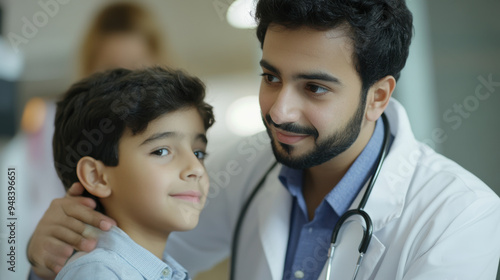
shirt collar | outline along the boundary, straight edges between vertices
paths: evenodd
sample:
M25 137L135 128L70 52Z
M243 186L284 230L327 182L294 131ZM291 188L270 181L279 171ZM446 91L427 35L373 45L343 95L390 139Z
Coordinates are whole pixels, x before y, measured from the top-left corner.
M165 252L163 255L163 260L161 260L153 254L133 241L129 236L118 227L114 226L110 231L102 233L102 234L99 238L98 247L116 252L141 274L146 279L163 279L167 280L180 279L180 280L189 279L187 272L184 268Z
M286 189L290 192L292 196L297 197L302 195L302 186L303 170L294 169L286 166L282 165L278 178Z
M325 199L332 207L337 214L340 215L347 211L357 195L364 185L372 175L377 163L378 156L382 148L384 137L384 126L383 122L380 118L376 124L374 132L371 138L363 150L339 182L325 198Z
M383 122L380 118L376 123L375 130L366 146L336 186L325 196L325 200L339 216L346 212L365 183L371 176L376 165L378 156L384 140L384 126ZM298 198L302 198L303 170L293 169L283 165L280 171L279 179L285 188L289 191L291 195Z

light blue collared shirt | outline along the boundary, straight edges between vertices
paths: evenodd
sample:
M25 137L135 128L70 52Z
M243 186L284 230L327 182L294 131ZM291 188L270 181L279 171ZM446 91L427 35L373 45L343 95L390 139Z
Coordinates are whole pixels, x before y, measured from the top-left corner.
M326 261L328 249L333 229L339 217L347 211L361 189L373 173L376 166L378 156L383 144L384 134L384 127L383 120L378 119L373 135L363 150L340 181L325 197L316 210L313 220L309 220L305 201L302 193L303 181L303 170L296 170L283 166L280 172L279 178L283 185L291 194L293 198L290 226L290 230L283 277L284 280L295 279L307 279L316 280L319 276Z
M113 227L110 231L101 233L96 249L79 257L75 256L70 259L57 276L56 280L82 280L86 279L101 280L127 279L166 280L186 280L190 279L186 270L170 256L164 252L162 261L153 254L133 241L127 234L117 227Z

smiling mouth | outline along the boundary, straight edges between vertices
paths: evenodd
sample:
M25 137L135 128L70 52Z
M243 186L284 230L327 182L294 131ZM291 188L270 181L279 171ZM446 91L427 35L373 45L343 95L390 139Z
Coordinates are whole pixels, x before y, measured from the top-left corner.
M275 129L276 137L278 141L284 144L291 145L292 145L306 138L311 135L298 134L294 134L281 131L279 129Z
M201 193L198 191L185 191L187 192L183 192L169 195L171 196L171 197L182 200L195 203L200 203Z

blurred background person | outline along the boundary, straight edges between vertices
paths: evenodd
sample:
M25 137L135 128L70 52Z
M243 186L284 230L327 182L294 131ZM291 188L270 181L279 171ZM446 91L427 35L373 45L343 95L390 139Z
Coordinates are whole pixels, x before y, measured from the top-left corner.
M166 56L167 51L164 42L159 26L148 11L139 4L125 2L112 4L106 7L98 14L88 30L81 45L79 60L79 76L84 77L98 71L101 71L119 67L130 69L135 69L150 66L157 64L164 65L173 59Z
M80 47L77 66L77 80L85 77L95 72L121 67L131 69L136 69L157 64L166 64L166 51L161 33L151 14L145 8L138 4L125 2L118 2L105 7L97 15L86 32ZM21 122L22 129L29 133L37 133L45 121L46 114L39 99L35 98L28 101Z

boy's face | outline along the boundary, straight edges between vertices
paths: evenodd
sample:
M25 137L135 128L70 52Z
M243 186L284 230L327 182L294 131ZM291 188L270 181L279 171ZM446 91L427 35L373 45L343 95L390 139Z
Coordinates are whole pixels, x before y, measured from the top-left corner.
M163 115L149 123L147 129L142 133L134 135L127 128L119 143L119 164L115 167L107 167L107 179L112 191L110 196L101 200L108 215L115 219L120 227L131 236L138 236L143 235L146 230L149 236L156 233L163 234L173 231L189 230L195 227L198 222L199 215L205 203L209 185L209 180L203 163L207 142L203 122L197 110L193 108L186 108Z
M352 59L353 51L351 40L341 28L321 31L305 27L294 29L287 29L281 26L271 25L266 32L261 63L263 74L259 98L264 123L272 140L272 145L276 158L286 165L299 169L309 168L327 161L346 151L358 138L363 123L365 106L361 100L362 84Z

